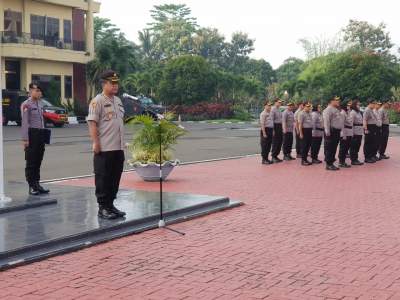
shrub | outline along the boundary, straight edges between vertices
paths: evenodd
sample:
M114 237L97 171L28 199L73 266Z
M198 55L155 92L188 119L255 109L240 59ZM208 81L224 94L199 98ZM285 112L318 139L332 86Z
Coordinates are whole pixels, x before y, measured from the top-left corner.
M397 111L393 109L390 109L389 112L389 122L392 124L399 124L400 126L400 110L397 110Z
M219 119L230 118L234 117L234 111L232 105L228 104L220 103L209 103L203 102L191 106L183 105L179 105L171 107L170 110L176 115L181 115L182 120L191 120L193 121Z

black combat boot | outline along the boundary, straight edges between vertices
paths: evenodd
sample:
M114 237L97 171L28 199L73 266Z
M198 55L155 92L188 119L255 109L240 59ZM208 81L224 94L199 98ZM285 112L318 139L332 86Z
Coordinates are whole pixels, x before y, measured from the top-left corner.
M113 212L120 217L124 217L126 214L126 213L120 210L113 205L112 204L111 211Z
M339 165L340 168L349 168L352 167L345 162L340 162Z
M33 185L29 185L29 195L37 196L40 195L40 192L35 184L31 184Z
M47 194L51 191L50 190L46 189L45 188L41 186L39 182L37 182L36 185L36 187L40 194Z
M116 213L111 210L113 209L103 206L99 206L98 216L101 218L109 220L115 219L119 217Z

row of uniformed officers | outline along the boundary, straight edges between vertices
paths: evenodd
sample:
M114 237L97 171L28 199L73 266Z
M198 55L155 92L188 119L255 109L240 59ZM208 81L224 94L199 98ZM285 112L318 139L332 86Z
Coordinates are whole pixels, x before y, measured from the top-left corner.
M348 168L352 165L364 165L359 159L359 153L364 135L364 143L363 150L365 163L374 163L379 160L390 158L385 154L387 146L389 133L388 103L382 103L371 100L368 101L368 106L363 113L360 108L360 101L356 99L341 103L340 97L334 97L329 102L328 106L322 111L321 104L313 105L307 102L300 103L296 109L294 103L289 103L282 113L280 109L282 102L279 98L272 102L266 102L260 117L261 131L260 135L262 164L269 164L283 162L278 156L282 150L284 160L288 161L296 159L291 156L294 135L296 139L296 150L297 158L301 158L301 164L305 166L323 163L319 158L319 154L322 143L324 140L324 153L327 170L340 170L335 164L337 148L339 147L338 159L340 168ZM351 165L346 163L346 157L350 157ZM271 159L268 158L271 151ZM307 158L311 155L311 161Z

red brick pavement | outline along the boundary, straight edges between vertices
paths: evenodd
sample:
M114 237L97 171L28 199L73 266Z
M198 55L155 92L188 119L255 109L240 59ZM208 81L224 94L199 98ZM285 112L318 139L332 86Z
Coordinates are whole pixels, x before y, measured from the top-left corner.
M162 230L154 230L124 238L0 273L0 299L350 299L400 299L400 180L400 139L391 139L389 148L393 158L375 164L333 172L326 172L322 166L301 167L298 161L262 167L257 157L186 166L182 166L175 170L166 186L167 191L225 195L244 201L245 206L174 225L188 234L184 237ZM150 190L157 190L157 184L141 182L134 173L124 175L122 187ZM90 179L66 182L75 185L91 185Z

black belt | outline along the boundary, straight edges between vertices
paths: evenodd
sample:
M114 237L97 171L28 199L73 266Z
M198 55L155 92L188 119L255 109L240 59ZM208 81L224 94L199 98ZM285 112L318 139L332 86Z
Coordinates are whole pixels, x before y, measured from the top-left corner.
M363 126L363 124L352 124L355 126Z
M322 128L316 128L316 130L320 131L324 131L324 129Z
M353 129L353 127L351 126L344 126L344 128L349 129Z

